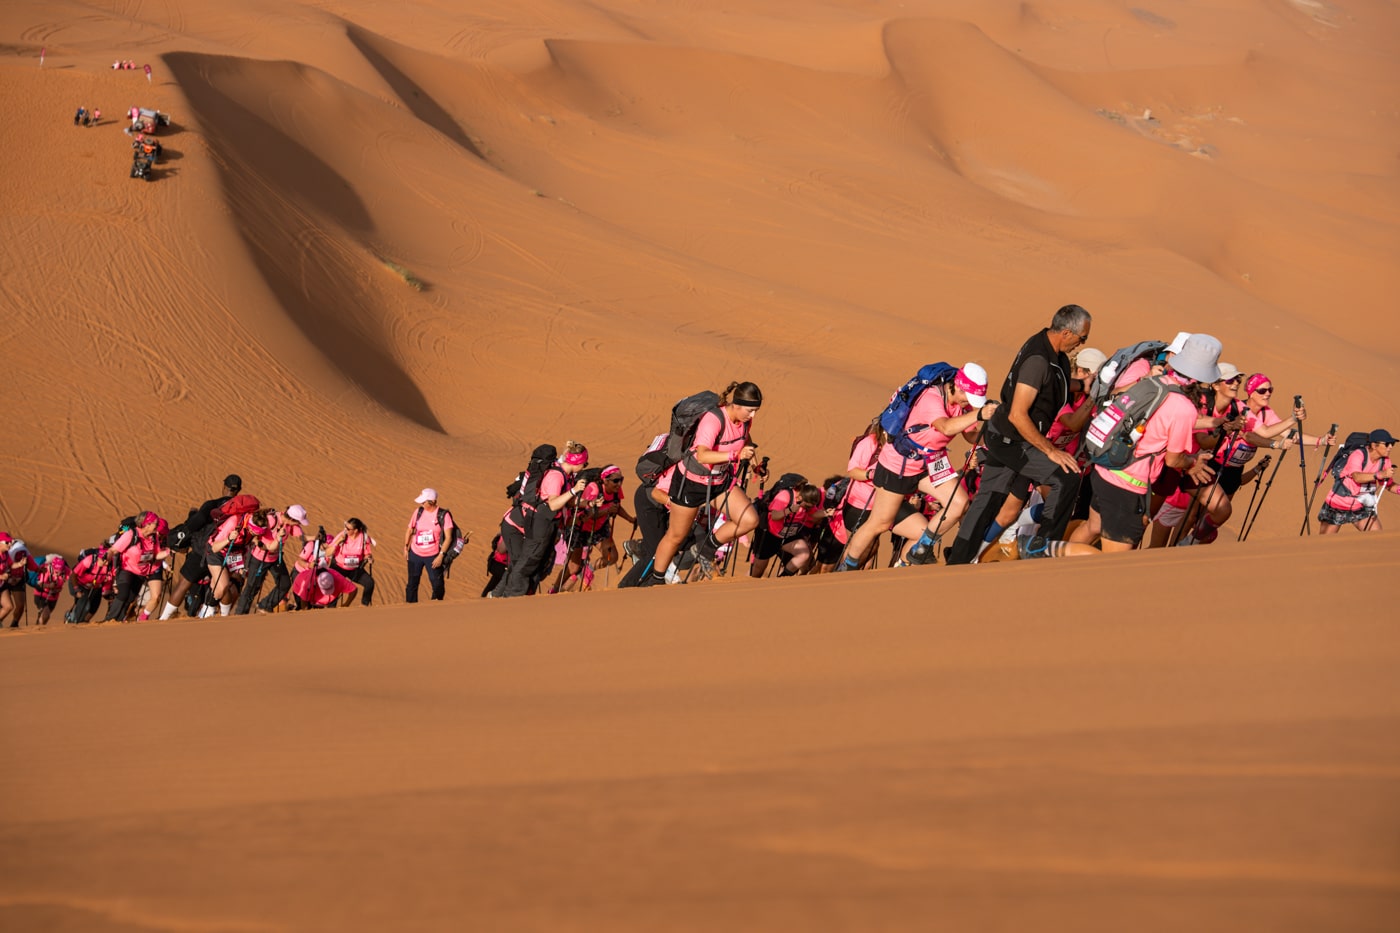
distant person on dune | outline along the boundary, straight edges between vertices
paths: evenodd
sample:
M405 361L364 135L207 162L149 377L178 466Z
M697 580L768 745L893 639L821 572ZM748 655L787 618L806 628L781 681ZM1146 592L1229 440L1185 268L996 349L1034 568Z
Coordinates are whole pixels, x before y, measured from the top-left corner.
M41 568L35 588L34 602L37 612L36 624L46 626L56 606L64 585L72 572L63 556L55 553L47 555Z

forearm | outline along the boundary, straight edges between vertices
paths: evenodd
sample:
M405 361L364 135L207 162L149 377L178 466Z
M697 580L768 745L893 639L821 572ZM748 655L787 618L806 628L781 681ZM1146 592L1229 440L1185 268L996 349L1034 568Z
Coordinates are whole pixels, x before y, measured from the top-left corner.
M1009 421L1017 430L1023 439L1039 451L1048 455L1056 450L1031 420L1028 412L1013 410L1008 417Z

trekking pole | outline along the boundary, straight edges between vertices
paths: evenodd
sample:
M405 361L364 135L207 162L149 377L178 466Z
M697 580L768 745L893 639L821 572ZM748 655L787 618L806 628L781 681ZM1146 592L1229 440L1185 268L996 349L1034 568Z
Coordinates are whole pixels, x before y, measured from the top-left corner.
M1258 494L1262 481L1263 474L1272 459L1271 455L1266 455L1255 470L1254 488L1241 521L1240 530L1237 536L1237 542L1243 540L1246 525L1254 508L1255 500Z
M1271 473L1268 480L1264 485L1258 506L1250 518L1249 523L1244 529L1241 541L1246 541L1255 521L1269 492L1275 477L1285 458L1281 456ZM1292 439L1297 429L1290 429L1285 439Z
M1299 459L1303 498L1305 506L1304 523L1304 528L1309 535L1311 534L1309 513L1309 492L1307 482L1307 471L1305 461L1305 446L1303 428L1303 418L1298 415L1298 411L1302 408L1302 395L1294 395L1294 417L1297 421Z
M737 531L739 527L736 519L736 535L731 543L729 552L726 556L722 574L728 578L737 566L737 554L739 543ZM749 474L750 461L745 460L740 466L739 481L741 489L747 498L747 486ZM764 457L762 462L766 463L768 458Z
M579 508L577 507L571 510L571 514L568 533L566 539L566 548L570 548L573 540L573 533L577 520ZM568 568L569 560L568 556L569 550L566 549L565 558L553 591L557 593L561 590L563 583L565 574Z
M1327 472L1328 455L1330 451L1331 445L1330 439L1323 448L1317 476L1305 507L1305 518L1303 526L1300 530L1299 537L1303 535L1305 530L1310 535L1309 519L1314 502L1318 491ZM1338 429L1338 424L1332 423L1329 433L1329 438L1334 437Z

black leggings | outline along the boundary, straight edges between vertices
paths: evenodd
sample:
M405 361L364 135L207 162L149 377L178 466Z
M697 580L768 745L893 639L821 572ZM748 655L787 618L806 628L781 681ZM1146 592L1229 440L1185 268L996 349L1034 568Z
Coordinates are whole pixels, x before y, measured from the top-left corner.
M651 570L651 564L657 547L666 533L669 523L669 511L651 498L652 487L639 486L634 494L634 509L640 540L634 548L635 560L633 565L621 579L618 588L636 587L645 574Z
M361 588L361 606L371 606L375 583L373 577L364 566L358 566L353 569L347 569L336 563L333 568L348 579L358 584Z
M116 586L116 591L109 608L105 621L124 620L129 612L131 602L138 597L142 586L150 577L135 574L125 569L118 571Z

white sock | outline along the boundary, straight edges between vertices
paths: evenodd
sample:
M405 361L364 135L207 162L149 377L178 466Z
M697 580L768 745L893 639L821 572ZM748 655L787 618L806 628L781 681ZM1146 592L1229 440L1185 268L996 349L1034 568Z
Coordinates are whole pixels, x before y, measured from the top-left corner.
M203 605L198 614L198 618L209 618L213 616L215 612L214 607L209 605Z
M219 603L219 614L222 616L226 616L230 615L232 608L232 604Z
M167 620L173 617L178 611L178 607L172 603L166 602L160 616L160 620Z

